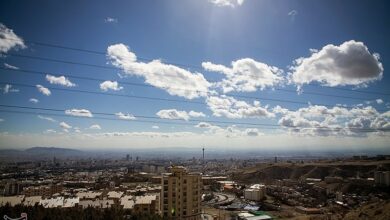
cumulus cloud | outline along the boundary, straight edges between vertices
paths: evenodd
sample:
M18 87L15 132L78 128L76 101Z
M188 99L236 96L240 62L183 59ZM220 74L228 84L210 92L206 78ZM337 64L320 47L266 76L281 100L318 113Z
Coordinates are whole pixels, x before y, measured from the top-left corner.
M117 112L119 113L115 113L116 116L121 119L128 120L134 120L137 118L131 114L127 113Z
M13 65L7 64L9 63L4 63L4 67L8 69L12 69L16 70L20 68Z
M225 128L219 126L213 125L207 122L201 122L194 126L197 128L200 128L205 130L205 134L217 135L221 135L226 137L230 137L251 136L257 136L263 134L258 129L254 128L247 128L241 129L237 127L234 125L229 126Z
M260 133L258 129L254 128L249 128L245 130L245 133L249 136L258 136Z
M39 85L36 85L37 88L39 92L43 94L44 95L49 96L51 95L51 91L47 88L43 86L38 84Z
M343 43L339 46L328 44L318 51L313 51L310 57L296 59L293 66L291 68L290 81L295 84L300 88L303 84L308 84L312 82L317 82L322 85L331 87L348 85L361 86L365 86L371 82L382 78L384 70L382 64L379 60L379 55L375 53L371 53L363 42L357 42L352 40Z
M218 72L223 74L227 77L220 82L214 84L218 87L222 88L223 92L225 93L233 91L246 92L253 92L258 89L262 90L268 87L273 87L283 82L282 70L276 67L267 65L267 64L256 61L250 58L243 58L245 59L236 60L231 63L232 67L230 68L223 65L218 64L214 64L210 62L203 62L202 66L206 71Z
M73 87L77 85L73 83L68 79L64 76L60 76L58 77L47 74L46 76L46 80L51 84L55 84L64 86L69 87Z
M30 98L29 101L30 102L35 104L39 102L39 100L35 98Z
M128 49L130 48L123 44L116 44L108 47L107 50L107 55L112 65L122 69L126 74L143 77L147 83L158 88L166 90L169 94L183 97L190 99L206 96L209 88L211 84L207 81L201 73L195 72L194 73L176 66L169 64L165 64L158 60L154 60L147 63L137 61L136 55Z
M59 125L62 129L70 129L73 127L65 122L60 122Z
M209 123L205 122L201 122L196 125L195 126L195 127L200 128L209 128L213 126Z
M39 119L46 120L52 122L58 122L56 120L50 117L47 117L39 115L37 116Z
M151 127L154 129L159 129L159 126L155 125Z
M65 110L65 114L68 115L76 116L81 117L93 117L93 115L89 110L85 109L72 109L68 110Z
M380 113L374 108L372 106L348 108L338 106L330 107L315 105L298 109L293 111L277 106L273 108L273 113L282 115L278 123L283 127L288 129L292 132L299 133L303 135L318 135L322 136L337 135L354 135L365 136L367 132L362 132L362 129L370 129L365 131L371 131L373 132L387 129L389 125L389 119L386 115L386 113Z
M3 88L0 88L3 92L3 94L13 93L15 92L19 92L19 89L14 89L12 85L8 84L5 84Z
M275 117L275 113L268 111L268 106L262 107L259 101L254 101L252 105L244 101L236 100L235 98L222 95L223 96L213 96L207 97L206 102L209 108L213 113L213 115L217 117L238 118L247 118L270 117Z
M377 99L375 100L377 104L383 104L385 102L381 99Z
M156 113L156 115L163 119L169 119L176 120L174 119L188 120L192 117L205 117L205 114L201 112L192 111L188 112L184 111L180 111L175 109L166 109L164 110L160 110L160 111Z
M111 17L107 17L104 19L105 23L118 23L118 19L116 18Z
M244 0L209 0L209 1L217 6L222 7L231 7L233 8L237 6L241 6L244 2Z
M97 130L101 130L101 126L97 124L94 124L89 127L91 129Z
M124 89L122 88L124 87L119 86L117 81L105 81L100 84L100 89L104 91L112 90L117 91Z
M2 53L6 53L13 48L17 48L15 49L22 48L22 49L26 48L26 45L24 43L23 39L15 34L13 30L6 27L4 24L0 23L0 52Z

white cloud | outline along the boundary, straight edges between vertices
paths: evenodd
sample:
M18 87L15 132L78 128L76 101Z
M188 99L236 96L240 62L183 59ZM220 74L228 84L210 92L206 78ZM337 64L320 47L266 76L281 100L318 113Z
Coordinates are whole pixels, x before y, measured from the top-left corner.
M118 19L116 18L111 17L107 17L104 19L105 23L118 23Z
M296 10L291 10L288 14L289 17L290 15L291 21L295 21L295 17L298 15L298 11Z
M73 83L68 79L64 76L60 76L58 77L47 74L46 76L46 80L51 84L55 84L64 86L69 87L73 87L77 85Z
M0 122L3 122L5 120L1 118L0 117Z
M206 130L204 134L215 135L217 136L220 135L227 137L231 137L250 136L256 136L264 134L262 133L256 128L246 128L240 129L234 125L229 126L225 128L223 128L219 126L213 125L209 123L205 122L201 122L194 126L197 128L201 128Z
M45 134L52 134L56 133L56 131L52 129L48 129L43 132Z
M159 126L155 125L151 127L154 129L159 129Z
M375 100L377 104L383 104L385 102L381 99L377 99Z
M199 112L193 111L192 110L187 114L191 117L206 117L206 116L203 112Z
M299 13L295 10L292 10L287 14L290 16L295 16Z
M134 120L137 118L131 114L127 113L117 112L119 113L115 113L116 116L121 119L128 120Z
M175 95L191 99L206 96L209 88L211 84L207 81L201 73L195 72L193 73L189 71L170 64L165 64L158 60L154 60L148 63L138 62L135 54L129 50L127 46L123 44L117 44L107 47L107 55L112 64L117 67L122 69L126 74L131 75L140 76L145 78L145 82L158 88L166 90L171 95Z
M304 58L300 58L294 61L294 66L291 67L290 80L291 82L296 84L299 88L304 84L308 84L312 82L317 82L323 85L333 87L346 85L365 86L370 82L381 79L383 75L384 70L382 65L379 61L379 54L371 54L366 46L361 42L357 42L352 40L343 43L339 46L329 44L325 46L317 52L313 52L310 57Z
M36 84L36 86L38 90L38 91L47 96L50 96L51 95L51 91L47 88L43 86L38 84L37 86Z
M195 126L195 127L200 128L210 128L212 125L209 123L205 122L201 122L196 125Z
M39 115L37 117L41 119L46 120L52 122L58 122L56 120L50 117L47 117Z
M101 130L101 126L97 124L94 124L90 126L89 129L100 130Z
M177 119L188 120L192 117L205 117L205 114L201 112L190 111L190 112L175 110L177 109L163 109L165 110L161 110L155 114L158 116L164 119Z
M237 6L241 6L244 2L244 0L209 0L209 1L217 6L222 7L231 7L233 8Z
M279 125L290 130L290 132L298 133L304 135L311 135L313 136L318 135L322 136L339 135L365 136L368 134L364 131L370 131L374 132L381 129L386 129L390 127L389 120L390 118L386 117L386 113L380 113L374 108L372 106L348 108L338 106L330 107L314 105L308 107L300 108L294 111L293 111L277 106L273 108L273 113L280 114ZM360 129L371 129L369 130L362 130Z
M35 104L39 102L39 100L35 98L30 98L29 101L30 102Z
M68 115L76 116L81 117L93 117L93 115L89 110L85 109L73 109L69 110L65 110L65 114Z
M26 45L24 43L23 39L18 36L14 33L12 29L7 28L4 24L0 23L0 52L2 53L6 53L13 48L22 48L22 49L26 48Z
M2 88L0 88L2 91L3 89L3 94L13 93L15 92L19 92L19 89L16 89L12 88L13 86L9 84L7 84Z
M210 62L203 62L202 66L205 70L210 71L223 73L227 77L222 80L214 85L218 87L221 87L224 93L233 91L246 92L253 92L258 89L263 90L268 87L273 87L283 82L282 70L276 67L267 65L267 64L256 61L250 58L246 58L238 60L231 62L232 68L217 64L214 64Z
M7 63L4 63L5 68L17 70L15 69L19 69L19 67L14 66Z
M104 91L112 90L117 91L124 89L122 88L124 87L119 86L117 81L105 81L100 84L100 89Z
M59 124L62 129L70 129L73 127L65 122L62 122L60 123Z
M269 111L267 106L263 107L261 106L259 101L253 101L253 105L246 102L237 100L232 97L221 95L223 96L217 97L219 96L213 96L207 97L206 102L209 108L213 113L213 115L217 117L238 118L245 118L266 117L274 117L275 115L274 113Z
M249 128L251 129L246 129L245 132L248 136L257 136L263 133L259 132L259 130L255 128Z

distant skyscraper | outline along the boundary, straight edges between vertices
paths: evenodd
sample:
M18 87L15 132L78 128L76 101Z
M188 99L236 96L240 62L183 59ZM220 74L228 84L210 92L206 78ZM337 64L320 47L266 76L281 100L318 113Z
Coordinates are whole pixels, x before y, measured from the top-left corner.
M195 220L200 219L201 209L201 197L202 193L201 191L202 187L201 176L200 174L194 174L188 173L184 167L178 166L170 166L171 175L163 176L162 181L162 203L162 214L164 218L173 219L189 219Z
M126 160L129 161L130 159L130 155L128 153L126 156Z
M277 163L277 157L275 155L274 162Z

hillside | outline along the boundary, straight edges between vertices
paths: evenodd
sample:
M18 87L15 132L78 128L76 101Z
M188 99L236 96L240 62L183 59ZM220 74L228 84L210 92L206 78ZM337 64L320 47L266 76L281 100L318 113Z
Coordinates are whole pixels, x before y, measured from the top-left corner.
M245 168L233 173L232 178L237 181L248 183L257 183L259 182L266 183L276 179L294 179L317 178L323 179L327 176L341 176L345 178L351 177L355 177L358 175L363 178L373 177L374 171L380 167L383 169L390 170L390 161L370 161L368 162L360 162L338 163L317 163L299 164L301 163L293 164L288 163L272 164L260 164L255 167Z

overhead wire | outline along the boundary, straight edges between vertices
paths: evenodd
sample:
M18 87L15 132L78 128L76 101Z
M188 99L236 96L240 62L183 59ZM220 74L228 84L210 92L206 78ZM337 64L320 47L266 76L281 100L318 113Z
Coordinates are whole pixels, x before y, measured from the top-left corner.
M28 40L24 40L24 42L29 43L35 45L46 47L62 49L93 54L106 56L108 52L104 51L86 49L68 46L57 44L43 42ZM367 94L384 95L388 96L390 93L385 93L377 91L363 91L344 88L332 87L326 87L326 88L343 91L361 93ZM164 63L182 67L187 68L191 68L201 70L205 69L201 66L189 64L185 64L174 62L166 62ZM43 57L38 58L33 56L20 55L14 54L8 54L8 55L21 57L33 59L42 59L47 61L56 62L60 61L56 59L46 58L41 58ZM101 68L105 68L112 69L105 66L91 64L79 64L84 65ZM153 59L142 57L137 56L137 59L145 61L153 61ZM20 41L20 39L16 39L8 37L7 36L6 40ZM70 61L66 61L67 63L72 64L76 64L76 62ZM307 85L309 86L318 87L317 85ZM321 88L325 88L322 85Z
M64 115L55 114L56 116L75 117L79 118L92 119L97 117L93 115L109 116L113 116L117 118L112 118L110 119L118 120L131 121L135 121L140 120L137 118L146 119L159 120L154 123L167 122L167 120L175 122L180 121L179 125L180 124L192 123L196 122L197 124L201 123L233 125L258 126L269 127L275 127L280 128L280 125L274 124L259 123L239 122L234 122L218 120L209 120L187 119L187 120L175 118L171 119L162 118L155 116L136 115L132 115L136 120L129 120L118 118L118 115L114 113L100 112L88 112L92 115L75 115L71 113L67 113L65 112L71 109L46 108L38 107L23 106L17 105L8 105L0 104L0 106L5 108L12 109L36 110L54 112L64 112ZM287 126L285 125L281 128L306 129L317 129L335 131L345 129L340 127L334 128L327 126L316 126L312 127L298 126ZM369 132L378 131L389 131L390 129L384 128L372 128L350 127L346 127L350 130L357 131L365 131ZM47 112L34 112L37 114L44 114ZM4 111L13 112L8 110L0 110L4 112ZM191 125L196 125L195 123ZM96 118L99 119L99 116Z

